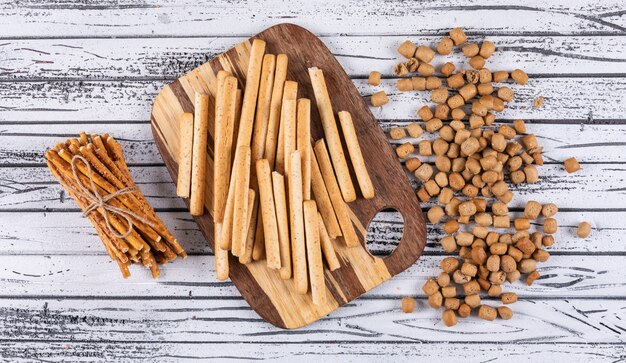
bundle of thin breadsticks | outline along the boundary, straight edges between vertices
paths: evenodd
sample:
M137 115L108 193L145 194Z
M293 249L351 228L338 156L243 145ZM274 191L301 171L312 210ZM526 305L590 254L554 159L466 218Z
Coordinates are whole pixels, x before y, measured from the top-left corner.
M186 258L186 253L156 214L134 182L124 158L121 146L113 137L107 134L98 135L81 132L79 138L71 138L49 150L45 154L50 171L77 203L94 226L111 258L117 262L124 278L130 277L129 264L137 263L149 268L154 278L160 275L158 264L164 264L179 257Z
M316 305L325 301L323 255L330 271L341 267L333 244L342 243L349 247L358 246L359 242L346 203L356 200L357 195L351 176L341 137L322 70L310 67L309 73L325 136L312 145L311 124L311 100L298 97L298 83L287 79L288 56L265 54L265 42L257 39L252 43L244 91L237 89L238 79L226 71L220 71L216 76L213 163L213 211L216 269L219 280L227 279L229 271L229 252L243 264L264 260L268 268L277 271L284 281L293 277L296 292L307 294L310 279L312 299ZM195 98L195 114L183 114L180 119L180 149L177 188L179 196L190 197L190 210L193 215L204 214L206 164L206 136L208 132L208 95L197 94ZM343 139L363 197L369 199L374 197L374 188L366 167L350 113L343 111L338 113Z

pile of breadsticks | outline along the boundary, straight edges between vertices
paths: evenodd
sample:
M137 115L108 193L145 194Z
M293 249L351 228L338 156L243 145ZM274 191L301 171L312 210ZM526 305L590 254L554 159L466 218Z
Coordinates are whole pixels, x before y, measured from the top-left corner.
M86 134L82 131L79 138L71 138L46 152L47 165L56 178L77 203L94 226L111 258L117 262L124 278L130 277L129 264L138 263L150 269L153 277L158 277L160 273L158 265L174 260L177 256L186 257L186 253L158 217L134 182L124 159L121 146L109 135Z
M310 67L309 73L325 136L311 145L311 100L298 97L298 83L287 79L288 56L265 54L265 42L257 39L252 44L244 91L238 90L238 79L226 71L218 71L215 93L213 176L212 201L217 277L222 280L228 278L229 252L243 264L264 260L269 269L277 271L284 281L293 277L296 292L307 294L310 279L312 299L316 305L325 302L322 254L331 271L341 267L332 244L341 239L347 247L358 246L359 242L346 203L356 200L357 196L351 177L340 134L322 70ZM180 150L177 188L179 196L190 197L190 210L195 216L203 213L205 197L206 147L208 127L208 95L197 94L195 98L195 115L185 114L180 119ZM374 188L366 168L350 113L342 110L338 116L345 144L363 197L367 199L374 197Z

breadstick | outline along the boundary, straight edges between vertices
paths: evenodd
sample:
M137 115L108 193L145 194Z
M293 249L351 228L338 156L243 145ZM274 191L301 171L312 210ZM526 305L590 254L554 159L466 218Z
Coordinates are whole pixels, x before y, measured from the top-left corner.
M258 183L260 200L260 208L262 215L262 219L264 234L266 259L268 268L277 269L281 269L281 261L279 243L279 237L276 216L274 196L273 194L269 163L267 159L260 159L256 164L257 179Z
M341 111L338 114L348 151L362 194L365 199L369 199L373 198L375 194L373 185L365 164L354 126L352 118L350 113L346 111Z
M270 166L274 166L275 164L276 151L281 113L283 93L286 78L288 62L288 57L284 54L279 54L276 58L276 66L270 105L270 112L268 122L267 132L265 144L264 158L268 160Z
M324 181L321 171L315 156L311 154L311 182L314 196L327 231L331 238L335 238L342 235L341 229L332 203L326 187Z
M228 250L222 249L218 243L219 239L222 229L222 224L218 222L215 226L214 241L215 241L214 246L215 246L214 251L215 258L216 272L217 279L222 281L228 279L229 269L229 261Z
M195 216L201 216L204 212L205 191L206 181L206 170L208 122L208 114L209 100L208 96L204 94L196 93L195 100L194 130L193 130L191 184L190 213Z
M253 166L259 160L264 158L264 153L270 114L270 105L273 87L275 67L276 65L276 56L272 54L265 54L262 65L260 85L254 124L253 137L251 154Z
M291 254L289 228L289 219L287 211L287 205L285 191L284 177L279 172L272 172L272 181L276 215L279 238L281 262L280 275L281 279L285 280L290 279L292 274L291 265Z
M254 189L248 189L247 214L245 227L247 232L247 237L251 236L250 235L252 229L253 232L254 228L251 225L251 221L254 214L257 213L258 203L258 199L256 193ZM253 241L252 241L247 238L244 241L245 245L241 247L241 251L239 257L239 262L242 264L246 264L252 261L251 257L252 245Z
M307 268L303 213L301 169L300 155L299 151L294 151L290 156L290 163L293 167L288 179L289 186L288 190L289 198L290 226L291 234L291 245L295 288L297 292L303 294L307 293L308 287Z
M238 136L239 123L241 116L241 109L243 96L243 92L241 89L237 89L236 95L235 110L235 117L233 133L233 139L231 155L235 155L237 144L235 137ZM234 156L232 158L234 161ZM232 179L232 173L231 176Z
M244 244L239 257L239 262L243 264L249 263L253 260L254 248L256 241L256 233L257 227L263 225L258 221L259 213L259 201L258 194L255 189L251 188L253 198L249 198L248 208L248 212L250 216L247 220L247 232Z
M250 146L254 123L254 118L261 75L262 62L266 45L265 41L259 39L255 39L251 47L248 67L246 75L246 82L243 97L236 146L235 159L239 159L238 154L243 146Z
M284 150L283 155L285 155L284 169L286 175L290 175L290 160L289 156L296 150L297 142L297 101L289 99L284 101L283 106L283 131L283 144Z
M231 180L228 190L228 195L227 202L225 208L222 226L223 224L219 242L222 249L228 250L232 250L233 212L234 208L235 180L235 167L237 160L233 165L232 171L230 180Z
M85 132L83 131L81 131L79 135L79 140L80 146L86 146L89 141L88 142L88 138Z
M297 150L301 152L302 164L303 200L311 200L311 163L310 159L311 155L311 140L310 117L310 99L303 98L298 99L297 108Z
M50 161L57 165L58 169L68 175L72 175L71 159L72 161L71 151L67 149L62 149L57 152L50 149L46 154L46 158ZM91 175L97 190L101 195L114 193L118 190L94 170ZM142 208L132 199L132 194L126 194L110 200L107 203L119 208L126 208L132 210L137 210ZM133 219L133 224L143 233L150 238L158 242L161 238L157 232L149 226L139 221ZM82 163L75 163L79 173L78 175L83 184L93 193L94 191L89 180L89 174L86 166ZM88 149L81 145L81 150L85 151L84 155L94 156L88 153ZM72 144L70 148L78 152ZM92 161L99 162L97 158ZM96 169L93 163L89 163ZM75 156L81 152L74 153Z
M255 165L258 160L263 159L265 148L270 111L270 105L274 79L274 75L276 63L276 56L271 54L265 54L263 61L259 93L253 135L251 160L252 170L252 187L257 189L256 173L256 169ZM251 258L256 261L262 259L265 255L265 246L262 216L258 198L255 202L255 210L250 224L250 228L247 239L246 246L251 248Z
M298 83L293 81L286 81L284 84L283 96L281 108L280 122L279 126L279 130L276 149L275 166L275 170L281 173L285 173L285 158L289 157L288 155L284 155L284 121L285 113L284 109L286 100L295 100L297 97Z
M259 39L255 39L251 47L246 81L238 127L235 156L234 159L236 163L239 163L238 167L242 167L242 162L248 164L247 168L246 177L239 175L241 182L245 181L245 185L239 185L238 179L235 177L236 186L233 210L232 253L236 256L243 252L241 248L245 248L248 229L243 225L246 221L243 218L247 212L247 192L250 182L250 146L253 129L254 119L261 75L262 61L265 49L265 42ZM240 156L241 152L247 152L247 156ZM231 179L234 177L231 172Z
M320 139L315 145L315 152L318 164L336 214L339 224L341 227L343 237L348 247L354 247L359 245L359 241L350 218L347 205L341 196L340 190L334 175L329 155L325 144L324 139Z
M340 187L343 198L346 202L353 202L356 198L356 193L353 185L341 142L328 91L322 70L316 67L309 68L309 72L316 101L323 127L326 140L327 140L333 167L337 176L337 180Z
M306 245L308 264L309 275L311 283L311 290L312 300L314 305L323 305L326 301L326 292L324 276L324 272L320 242L317 207L315 201L310 200L303 202L303 210L306 234Z
M257 201L257 215L255 227L256 230L251 232L248 237L250 242L253 246L252 253L252 260L257 261L261 260L265 258L265 241L263 224L262 219L261 211L258 207L260 201Z
M320 213L318 213L318 224L322 251L327 262L329 268L332 272L340 267L340 263L336 255L335 248L334 250L333 242L329 236L325 226L323 222L322 217Z
M232 248L232 223L234 204L234 176L235 170L231 166L230 181L228 189L227 200L223 220L223 229L220 238L220 245L222 249L231 250ZM237 89L236 96L236 101L234 107L234 121L233 136L238 134L239 123L241 110L242 94L241 89ZM235 164L236 150L237 145L234 139L232 143L231 158L233 161L233 165Z
M224 211L228 196L228 187L230 183L231 167L231 153L233 140L234 116L234 105L236 101L237 79L231 76L227 76L218 88L219 92L216 97L215 126L214 159L213 188L214 201L213 210L213 218L215 222L222 222L224 217Z
M243 251L241 247L245 247L245 242L247 235L247 231L248 197L250 173L250 146L245 145L238 148L236 155L242 155L238 158L236 157L234 168L236 169L234 181L235 186L234 193L234 200L232 224L232 252L234 256L238 256Z

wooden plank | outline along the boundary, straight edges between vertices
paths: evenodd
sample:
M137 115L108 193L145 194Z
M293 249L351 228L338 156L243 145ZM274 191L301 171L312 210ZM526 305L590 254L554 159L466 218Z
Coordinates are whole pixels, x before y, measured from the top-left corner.
M537 78L531 80L524 86L513 84L506 84L515 91L515 98L506 108L503 112L497 114L498 119L549 119L553 120L574 119L582 121L592 119L610 119L621 113L621 107L616 105L618 98L624 97L626 93L626 78ZM372 111L377 119L415 119L417 110L424 105L434 105L430 100L430 92L426 91L416 92L400 92L396 90L397 79L386 79L381 81L381 86L376 88L366 84L366 80L354 80L361 93L366 97L381 88L386 89L389 99L389 103ZM533 108L533 101L540 96L544 97L545 103L539 108ZM607 87L604 91L603 84Z
M626 169L619 164L583 164L581 171L573 174L567 174L561 164L550 164L539 168L540 178L537 184L523 184L510 187L516 193L511 208L522 208L528 200L556 203L559 207L574 210L592 210L596 209L609 210L620 210L626 202L623 186L626 175ZM62 211L74 210L77 208L45 167L0 167L0 211L24 210L45 211L55 210ZM162 210L183 209L185 204L175 195L175 187L164 166L136 167L130 168L135 180L151 204L156 208ZM420 184L414 176L407 175L416 189ZM434 198L431 202L423 204L423 207L428 208L437 202Z
M0 121L21 122L61 121L81 122L88 121L115 122L145 121L149 118L150 108L157 93L168 81L164 80L136 81L82 81L74 81L20 82L0 82ZM626 106L622 101L626 96L626 78L598 77L589 78L533 78L524 86L507 84L516 91L516 99L497 117L507 119L541 119L562 120L566 119L585 120L613 119L626 113ZM430 92L397 92L396 87L396 78L382 80L380 88L367 85L367 79L353 79L354 84L365 98L381 88L386 90L390 100L385 106L371 110L377 119L414 119L418 108L430 102ZM542 95L546 101L540 109L532 107L533 100Z
M342 362L374 362L387 361L392 357L395 362L435 361L446 363L458 362L458 357L462 357L467 363L477 363L487 361L514 361L519 360L542 361L549 357L552 361L578 363L617 361L623 359L626 349L624 344L598 343L565 343L517 342L509 344L482 343L474 344L448 342L424 344L419 338L411 342L396 342L390 343L352 342L344 344L326 339L321 342L308 342L295 344L273 343L260 343L247 344L246 342L224 343L217 345L213 342L186 342L182 343L154 342L147 339L142 342L59 341L55 342L29 341L19 342L0 342L0 351L13 362L21 363L44 359L48 362L91 362L95 360L107 360L119 362L147 361L170 362L191 362L215 360L261 360L275 362L293 362L295 356L304 361L320 361L340 357Z
M0 48L0 59L4 60L0 80L11 80L108 79L174 79L246 39L242 37L199 37L195 38L137 38L113 39L106 38L86 39L25 39L7 40ZM620 74L624 72L626 41L625 37L603 36L505 36L491 35L485 38L495 42L498 51L488 62L488 67L493 70L521 68L532 75L589 74ZM377 70L387 77L393 76L392 67L403 58L395 50L407 37L417 44L426 44L435 47L441 36L390 35L384 36L327 36L321 38L340 62L351 77L365 77L370 70ZM462 65L466 60L459 48L455 48L453 54L443 57L438 55L432 63L437 68L446 61ZM484 36L468 36L468 42L480 42Z
M130 165L139 164L155 164L159 165L163 163L150 132L150 127L148 123L134 124L113 124L99 123L55 124L42 126L34 126L27 123L0 125L0 166L16 164L44 165L44 151L69 137L75 136L81 131L111 134L121 143L127 160ZM595 162L607 163L626 161L626 154L621 152L626 144L626 124L616 125L556 124L534 124L528 123L527 128L528 132L536 134L539 143L544 147L544 158L546 162L560 162L574 155L582 163ZM380 120L379 124L386 130L398 126L406 126L410 121ZM407 138L399 141L390 140L393 145L409 142L416 144L422 139ZM423 137L433 139L437 135L425 133Z
M587 253L618 254L624 251L626 244L626 238L622 236L626 230L626 212L601 211L567 212L560 211L556 217L559 224L559 229L555 236L556 243L549 248L549 252L555 254L583 254ZM367 239L369 250L378 255L385 255L391 253L402 237L402 218L398 213L390 212L385 212L379 214L369 227ZM439 244L439 240L446 235L441 228L441 224L437 225L427 224L427 247L424 253L435 255L444 253ZM585 239L581 239L576 236L576 228L581 221L588 221L593 227L592 235ZM534 228L540 231L541 227L540 223L533 222ZM514 216L522 216L524 212L515 212ZM497 230L502 234L506 230Z
M541 3L525 6L515 1L487 1L479 4L469 3L465 5L447 0L439 0L426 4L406 2L398 0L381 2L370 0L354 3L347 3L336 0L317 5L303 0L291 1L288 6L278 7L270 0L255 2L253 6L234 6L227 0L213 1L210 6L196 1L163 1L158 4L148 5L135 0L127 1L122 5L115 2L108 2L103 5L80 5L49 0L15 7L10 1L0 6L4 19L3 37L39 37L43 35L64 36L145 36L166 35L170 36L251 35L277 23L288 21L304 26L317 33L338 34L346 33L399 34L413 33L426 34L437 34L448 29L452 24L466 28L473 32L514 34L519 33L553 33L573 34L618 33L624 30L619 17L612 24L611 17L604 19L602 14L623 4L616 0L599 3L588 0L575 2L560 0L549 4Z
M139 332L150 332L150 340L169 343L184 342L205 342L224 343L231 342L289 344L327 340L331 333L333 340L377 344L386 343L413 344L417 339L429 344L446 342L472 344L496 340L501 344L541 342L617 343L626 342L626 336L622 333L626 327L622 318L624 305L623 301L609 300L522 300L510 306L514 312L514 317L505 323L501 321L487 322L475 316L467 319L459 319L459 325L452 329L448 328L441 322L441 311L428 307L426 299L421 298L416 301L416 312L411 314L402 313L399 299L360 299L332 313L328 317L296 331L277 330L261 320L258 316L243 300L191 299L161 301L153 299L132 300L50 299L0 300L0 327L5 335L15 341L42 339L57 341L121 341L129 343L146 339ZM501 305L500 301L484 299L486 304Z
M13 254L30 255L35 254L88 255L107 255L101 241L90 222L78 211L53 213L42 212L0 213L0 241L2 245L1 254ZM212 254L196 223L186 210L182 212L159 212L159 216L189 254Z
M540 145L544 147L543 154L545 163L556 163L561 164L566 158L575 157L583 163L598 162L609 162L606 158L612 153L610 162L623 162L625 156L620 152L626 144L623 140L626 136L626 128L621 125L589 125L581 123L577 125L573 124L558 125L552 124L537 124L527 123L527 132L535 134ZM415 145L422 139L434 140L439 134L425 133L420 139L407 138L400 140L390 140L391 144L395 146L406 142L410 142ZM387 129L398 126L405 127L412 121L392 121L381 123L382 128ZM493 128L499 127L502 123L496 123ZM425 158L425 160L434 160L434 158Z
M0 209L10 209L17 208L43 210L68 209L74 210L78 208L46 167L18 167L0 168ZM130 168L135 181L153 207L159 209L186 209L183 200L176 196L175 185L164 166L135 166Z
M163 266L161 278L155 281L150 277L149 270L136 266L131 267L132 278L125 280L121 277L117 265L102 256L73 256L61 255L39 256L10 255L0 257L0 280L3 284L2 297L73 296L108 298L115 296L186 298L190 296L202 298L219 296L223 298L241 297L231 282L218 282L214 275L214 256L190 256L185 260L177 260L173 263ZM622 267L623 256L585 255L569 256L552 256L549 261L538 266L538 271L545 276L530 287L518 282L506 289L526 298L577 298L590 297L597 298L626 299L626 272ZM389 297L398 298L409 295L424 296L420 288L426 279L437 273L439 264L443 256L422 256L418 262L386 283L372 290L367 296L371 298Z
M25 254L29 255L106 255L100 240L88 221L82 217L78 211L71 212L0 212L0 239L3 255ZM558 212L559 232L555 235L556 243L550 249L550 254L621 253L626 249L626 212ZM403 232L401 215L391 212L380 212L370 224L366 238L366 242L371 253L378 256L389 255L398 244ZM212 255L212 251L187 211L182 212L159 212L160 216L188 253L193 254ZM439 239L445 235L440 227L427 224L427 248L425 252L430 255L440 255L444 252L439 246ZM588 221L594 228L591 235L586 240L574 237L577 224L583 220ZM605 221L611 221L609 225Z

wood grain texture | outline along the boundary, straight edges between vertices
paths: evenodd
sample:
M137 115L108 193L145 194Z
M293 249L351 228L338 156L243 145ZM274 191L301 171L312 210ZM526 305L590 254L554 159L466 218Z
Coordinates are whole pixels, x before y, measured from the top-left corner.
M141 121L147 121L152 100L169 81L165 80L134 81L118 80L111 81L73 80L47 81L0 82L0 120L12 123L27 123L35 121L74 122L92 121L125 123ZM532 78L525 87L507 83L516 93L516 98L504 112L498 114L500 119L523 118L527 120L575 120L580 123L589 120L623 120L626 107L622 101L626 92L626 78L619 78L600 74L592 77ZM375 88L367 84L367 79L352 79L360 94L367 99L376 90L385 89L391 101L387 105L372 110L376 118L382 121L392 119L413 119L420 105L431 103L427 92L397 92L396 87L397 78L384 79L379 87ZM545 97L545 104L539 108L532 108L532 101L539 96Z
M618 0L595 2L590 0L541 2L537 0L520 3L512 0L500 1L465 2L438 0L426 4L396 0L383 2L372 0L346 3L340 0L327 1L320 4L303 0L298 0L277 6L272 0L244 1L234 8L229 0L214 1L210 6L191 0L182 1L166 0L152 3L130 0L121 2L107 1L101 4L68 3L56 0L46 0L17 7L8 2L0 4L5 26L3 37L39 37L46 35L83 37L140 36L168 35L173 36L240 35L249 36L274 24L288 20L322 34L370 34L374 35L403 34L441 34L454 24L475 32L518 35L543 33L574 34L615 34L624 32L624 14L614 11L624 4ZM29 22L24 23L23 18L29 18Z
M162 79L173 80L246 39L248 37L162 37L158 38L133 38L117 39L103 38L87 39L83 38L55 39L16 39L4 41L0 49L0 57L4 58L0 80L65 80L74 79L87 80L153 80ZM479 42L486 38L497 45L497 51L488 62L488 67L492 70L522 68L532 76L563 76L567 75L590 76L596 73L617 74L623 72L626 60L622 50L626 45L626 39L622 37L574 36L507 36L491 35L468 35L468 42ZM408 34L377 37L369 35L337 36L324 36L320 37L351 77L365 78L370 70L378 70L386 77L393 76L392 67L400 60L395 48L407 38L418 44L436 45L441 36L428 36ZM458 65L464 61L464 56L458 47L445 60ZM431 62L438 69L445 59L437 57Z
M264 31L253 37L267 41L266 52L286 54L291 59L287 79L299 82L299 97L314 99L307 68L318 67L323 70L334 111L345 110L354 115L356 132L361 142L361 149L367 162L366 166L374 183L375 197L367 200L360 198L348 204L352 221L362 246L348 248L340 243L335 245L342 267L333 271L324 268L325 284L321 293L327 297L314 304L309 294L299 294L293 280L282 280L277 272L267 268L265 262L260 261L242 265L231 259L229 276L247 301L268 322L283 328L297 328L311 323L386 281L413 264L421 254L425 244L425 223L416 197L392 149L388 146L387 139L345 71L320 40L306 29L290 24L279 24ZM178 168L176 162L179 146L177 117L183 112L191 112L191 100L198 91L214 97L216 73L223 68L238 77L240 83L245 83L252 40L247 40L188 73L164 88L155 99L151 116L151 123L155 142L174 181ZM370 255L363 243L367 227L377 212L385 208L392 208L401 213L405 221L406 232L392 254L382 259ZM205 238L213 245L213 234L212 216L208 213L195 218ZM311 135L316 141L324 136L317 108L311 107ZM212 140L209 140L207 165L212 168ZM210 124L209 130L215 127Z
M401 1L324 2L228 1L102 1L97 4L50 0L19 2L0 0L0 256L3 263L21 254L19 262L1 265L0 287L15 295L0 294L0 362L75 361L163 362L260 359L279 362L333 360L362 362L399 361L458 361L460 356L469 362L533 360L537 361L606 362L626 359L623 325L614 322L624 316L623 276L610 271L606 280L601 267L621 267L624 256L624 131L625 21L623 1L496 2L488 0L411 2ZM461 321L454 330L440 329L434 309L423 309L424 297L417 298L418 311L410 316L399 313L399 297L418 292L421 280L435 271L436 260L430 261L419 275L409 271L398 291L395 278L382 296L376 290L324 319L294 334L274 330L248 309L234 287L205 279L214 266L210 250L181 202L175 199L170 178L160 161L148 127L151 100L165 84L266 27L282 21L296 22L318 33L366 98L374 90L362 80L374 68L384 73L386 92L395 93L395 80L390 69L399 59L393 48L404 39L433 44L453 25L465 26L470 41L493 40L500 50L488 62L490 68L519 67L531 73L531 92L538 87L551 98L549 109L521 109L531 131L542 136L551 158L559 160L572 155L584 161L582 172L568 176L556 164L540 167L541 183L516 193L516 206L528 198L554 201L569 211L558 214L562 225L549 267L561 266L552 281L578 284L581 290L572 291L564 283L545 296L544 286L511 307L519 314L505 324L485 322L476 318ZM169 265L153 295L129 296L148 292L152 285L139 288L117 283L115 267L107 264L99 240L73 204L52 181L41 163L44 148L84 129L121 135L125 153L133 159L132 171L170 229L194 255L193 267ZM371 252L382 255L392 252L402 233L399 216L383 212L372 222L367 244ZM411 121L425 94L393 96L397 107L374 111L384 129ZM444 255L437 243L439 227L429 225L425 261ZM578 221L589 220L596 229L583 241L572 236ZM524 93L517 104L529 106L540 91ZM133 286L153 281L136 270ZM162 328L176 336L156 342L154 335L163 336ZM96 278L94 283L74 285L79 278ZM63 281L68 268L77 280ZM58 226L65 221L73 225L69 231ZM449 59L462 59L458 50ZM397 105L400 99L412 104Z
M127 124L87 123L82 122L74 124L35 125L23 124L0 125L0 165L45 166L44 154L47 147L85 130L92 132L109 132L115 136L124 149L129 165L153 167L164 165L151 134L150 124L144 123L131 125ZM626 144L626 124L606 125L587 124L582 122L576 123L556 124L552 122L534 123L530 120L527 125L528 132L536 135L544 150L545 163L558 163L574 155L581 163L620 163L626 161L626 155L620 151ZM380 120L379 124L386 131L393 127L404 127L415 119L395 120ZM398 141L389 140L394 147L401 143L408 142L416 144L420 139L406 138ZM436 136L426 133L423 137L432 140ZM494 127L512 122L497 122Z
M518 342L510 344L476 343L471 345L466 342L425 343L421 341L384 343L374 344L370 342L353 342L344 345L334 341L325 340L296 344L272 343L256 343L248 344L244 342L226 343L204 342L159 342L67 341L49 342L33 341L16 343L12 342L0 342L2 357L13 362L32 362L34 358L51 362L64 362L69 360L77 362L91 362L95 360L114 360L118 362L192 362L212 360L262 360L270 362L293 362L294 358L305 361L315 361L337 357L343 362L375 362L392 359L396 362L412 362L424 360L436 360L440 362L458 362L458 357L463 356L468 363L504 360L508 361L521 360L542 360L548 356L556 361L579 362L583 363L592 362L621 361L626 354L626 350L623 343L568 343Z
M572 301L551 301L528 299L514 304L515 316L505 324L481 324L471 317L454 330L446 328L440 320L440 311L428 308L426 298L418 298L416 302L417 313L407 314L400 312L398 299L360 299L334 312L317 324L300 329L298 334L273 328L267 324L241 299L229 300L210 299L195 300L191 299L163 302L129 298L125 299L95 300L78 298L56 300L45 298L38 301L0 299L0 328L13 339L19 341L43 337L53 341L96 341L137 342L144 338L137 331L150 331L153 340L164 343L205 342L223 343L240 342L247 344L261 343L292 344L326 340L329 333L348 344L368 342L373 345L388 343L404 344L437 342L433 334L452 343L483 343L487 337L500 336L498 343L534 342L625 343L626 339L621 333L626 327L621 317L624 304L618 301L600 301L592 299L580 299ZM485 304L497 304L498 301L485 299ZM116 304L121 308L110 308Z
M3 289L1 296L27 298L77 296L104 299L114 297L144 297L148 299L176 299L219 297L225 299L239 298L240 294L232 283L217 281L212 271L214 264L214 256L189 256L186 260L163 266L162 271L167 280L155 282L150 281L148 272L139 268L130 269L136 279L123 280L116 272L118 268L116 264L98 255L86 255L79 257L72 255L0 255L2 266L0 273ZM623 254L582 254L552 256L547 262L538 265L538 271L544 276L530 287L520 281L507 287L507 291L517 292L521 300L529 298L542 299L569 299L586 298L626 300L626 271L622 268ZM425 296L420 288L427 279L433 276L445 255L422 255L420 262L394 277L393 283L383 284L368 293L365 298L389 298L397 300L404 296Z
M88 221L82 218L77 210L72 210L53 212L16 210L0 212L0 241L3 247L1 255L39 255L43 253L47 255L107 255L101 248L101 243ZM626 212L619 212L590 210L588 211L560 212L558 218L560 223L559 231L555 236L557 243L548 251L553 255L620 254L626 249ZM397 246L403 234L403 220L396 212L381 212L371 222L365 240L368 249L374 256L388 256ZM177 212L158 212L161 218L178 240L182 242L187 252L193 255L212 255L212 252L194 221L185 210ZM425 255L444 255L438 241L445 235L439 226L428 225ZM586 220L595 227L591 236L583 240L574 237L579 220ZM63 240L49 237L65 232ZM68 223L71 227L62 227L62 223ZM28 229L21 228L26 224L30 225Z

